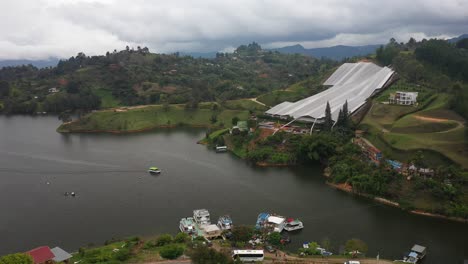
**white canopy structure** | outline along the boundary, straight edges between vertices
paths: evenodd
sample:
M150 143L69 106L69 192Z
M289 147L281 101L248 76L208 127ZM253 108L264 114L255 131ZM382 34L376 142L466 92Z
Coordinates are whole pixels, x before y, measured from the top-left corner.
M291 118L298 120L314 122L324 120L326 104L329 102L331 109L332 119L336 121L340 110L345 102L348 101L348 110L352 113L365 104L366 100L379 90L384 87L395 72L387 67L381 67L370 62L360 62L356 63L345 63L338 68L323 84L332 87L320 93L293 103L291 102L284 102L273 107L266 112L267 115L282 118Z

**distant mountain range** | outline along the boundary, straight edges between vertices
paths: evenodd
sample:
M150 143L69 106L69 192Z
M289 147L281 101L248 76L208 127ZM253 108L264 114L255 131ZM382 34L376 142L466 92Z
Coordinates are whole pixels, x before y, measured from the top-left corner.
M374 45L356 46L347 46L341 45L329 47L319 48L313 48L307 49L298 44L296 45L279 48L273 49L272 50L282 53L295 53L307 55L318 58L327 58L335 60L343 60L341 59L357 56L363 56L371 54L375 52L375 51L381 44Z
M463 39L468 38L468 34L465 34L461 35L457 37L449 39L446 40L450 43L454 43L458 42L458 41Z
M312 48L308 49L299 44L295 45L272 49L269 50L287 54L301 54L319 58L328 58L334 60L343 60L341 59L357 56L363 56L375 53L376 49L383 44L381 44L358 46L349 46L341 45L329 47L317 48ZM42 68L52 66L56 66L59 60L58 58L52 58L45 60L0 60L0 68L8 66L14 66L31 64L38 68ZM180 55L187 55L196 58L215 58L217 52L180 52ZM464 34L454 38L447 39L448 42L455 43L461 39L468 38L468 34Z
M0 68L10 66L15 66L26 65L30 64L38 68L43 68L53 66L57 66L57 64L59 60L58 58L49 58L51 59L43 60L0 60Z

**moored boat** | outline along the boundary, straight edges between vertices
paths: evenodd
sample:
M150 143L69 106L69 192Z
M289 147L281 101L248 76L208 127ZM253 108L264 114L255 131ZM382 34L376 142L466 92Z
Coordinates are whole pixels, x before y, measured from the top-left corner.
M284 227L284 230L289 231L287 232L291 231L303 229L303 224L300 220L291 218L288 218Z
M206 209L198 209L193 211L193 218L197 224L201 227L201 226L210 225L211 223L209 211Z
M225 230L231 230L233 226L233 224L232 220L229 215L225 215L220 217L219 216L218 222L219 223L217 223L220 228L220 229Z
M180 221L180 226L179 224L180 231L186 233L190 235L196 233L195 222L193 218L192 217L188 217L186 218L182 218Z
M267 213L260 213L257 218L256 225L255 224L256 229L260 229L264 227L267 222L268 218L270 215Z
M421 260L425 257L426 253L426 247L415 244L411 249L411 250L401 261L405 263L409 263L413 264L420 263Z

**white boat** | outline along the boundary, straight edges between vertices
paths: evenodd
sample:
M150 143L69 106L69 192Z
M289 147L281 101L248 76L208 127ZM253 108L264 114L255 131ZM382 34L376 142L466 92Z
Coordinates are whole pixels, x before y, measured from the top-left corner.
M425 257L426 253L426 247L415 244L412 248L409 254L403 258L402 262L407 263L415 264L418 263Z
M198 224L200 226L210 225L211 223L209 211L206 209L199 209L193 211L193 218L197 225Z
M273 231L273 232L277 232L280 233L283 231L285 224L286 219L283 217L282 216L270 215L267 220L267 225L271 227Z
M220 153L221 152L227 152L228 148L227 150L227 146L216 146L216 152Z
M288 232L296 230L299 230L304 228L303 224L300 220L291 218L288 218L284 227L284 230L288 231Z
M233 226L233 224L232 220L229 215L226 215L219 217L217 225L223 230L231 230Z
M188 218L183 218L180 220L180 224L179 227L180 231L186 233L190 235L196 233L195 221L194 220L192 217L186 217Z
M152 166L154 167L150 167L148 170L149 173L153 174L157 174L161 173L161 171L158 167Z

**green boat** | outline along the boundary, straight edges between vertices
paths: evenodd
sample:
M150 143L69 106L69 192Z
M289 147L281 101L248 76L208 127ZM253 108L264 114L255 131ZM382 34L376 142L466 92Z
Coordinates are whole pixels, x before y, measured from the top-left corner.
M154 167L150 167L148 171L149 173L153 174L157 174L161 173L161 171L158 167L152 166Z

